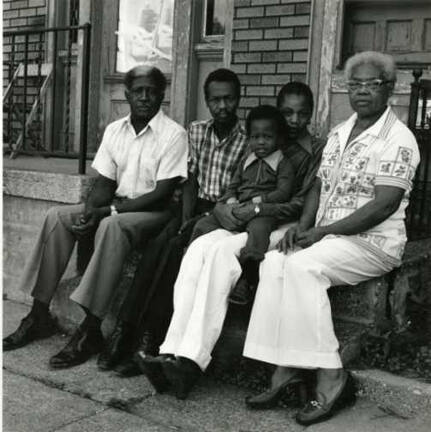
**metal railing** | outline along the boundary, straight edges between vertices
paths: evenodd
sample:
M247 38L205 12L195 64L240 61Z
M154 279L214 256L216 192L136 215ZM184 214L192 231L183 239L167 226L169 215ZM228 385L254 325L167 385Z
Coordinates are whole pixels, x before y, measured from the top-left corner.
M3 60L4 82L3 111L4 151L14 157L20 154L39 154L46 156L73 158L79 159L79 173L84 174L87 154L88 107L91 24L88 23L80 26L59 27L37 30L9 31L3 33L4 43L10 46L9 51Z
M411 85L411 89L408 125L416 137L420 153L421 161L417 170L414 181L414 187L411 194L410 203L407 213L407 228L410 241L412 240L431 237L431 80L420 79L423 70L415 70L413 73L414 77L414 81Z

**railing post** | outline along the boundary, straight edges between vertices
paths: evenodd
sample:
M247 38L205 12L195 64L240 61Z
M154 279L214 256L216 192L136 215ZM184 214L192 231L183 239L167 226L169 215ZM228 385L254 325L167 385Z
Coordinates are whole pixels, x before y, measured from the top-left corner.
M51 108L52 112L51 117L50 143L49 150L52 152L54 148L54 142L56 122L55 123L56 109L56 98L57 76L57 60L58 54L57 56L58 44L58 33L55 29L53 32L53 42L52 65L52 80L51 103Z
M89 81L89 69L90 61L89 63L91 36L91 25L87 22L83 27L83 39L82 62L82 76L81 99L81 113L80 136L79 163L79 174L85 174L86 170L87 145L88 127L88 103Z
M23 117L22 148L25 149L26 139L26 133L27 111L27 96L28 74L28 45L29 35L27 34L25 35L24 50L24 79L23 102Z
M408 127L413 131L415 127L416 123L418 108L419 95L420 89L419 84L419 80L422 74L422 69L414 69L413 74L414 78L414 82L411 83L411 91L409 109L408 123Z

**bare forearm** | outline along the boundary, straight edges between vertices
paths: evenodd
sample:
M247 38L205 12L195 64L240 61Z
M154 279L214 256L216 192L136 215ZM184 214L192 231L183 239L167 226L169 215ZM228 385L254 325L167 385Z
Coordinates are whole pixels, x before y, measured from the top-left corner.
M319 205L321 184L320 179L316 179L316 180L306 196L304 205L302 213L299 222L299 224L302 230L305 230L314 226L315 220Z
M355 235L367 231L387 219L396 209L391 205L375 199L366 204L347 217L327 226L319 227L325 234L348 235Z
M168 199L172 193L179 179L175 177L175 179L162 180L158 182L156 187L153 191L134 199L125 200L117 205L116 206L118 213L133 212L138 212L147 210L151 209L153 205Z
M111 203L115 195L116 186L116 182L100 175L96 180L94 185L87 199L86 204L86 212L94 208L98 208L102 207L107 206Z

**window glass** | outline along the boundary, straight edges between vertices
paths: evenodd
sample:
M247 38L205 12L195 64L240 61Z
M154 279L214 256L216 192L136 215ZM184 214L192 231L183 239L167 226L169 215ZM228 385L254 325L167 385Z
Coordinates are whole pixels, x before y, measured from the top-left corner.
M225 18L226 0L206 0L205 11L205 27L204 36L217 36L224 35L225 29Z
M131 68L139 64L146 64L158 67L164 72L170 72L172 63L172 44L174 9L174 0L120 0L119 5L119 17L116 68L117 72L126 72Z

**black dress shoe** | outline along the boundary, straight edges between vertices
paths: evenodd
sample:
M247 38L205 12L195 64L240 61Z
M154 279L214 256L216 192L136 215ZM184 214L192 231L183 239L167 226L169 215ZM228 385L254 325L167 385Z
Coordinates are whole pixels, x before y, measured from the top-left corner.
M10 351L22 347L35 340L46 338L55 334L58 330L55 320L48 314L39 316L32 312L29 313L21 322L18 328L15 332L3 339L3 351Z
M158 393L162 393L169 389L170 385L169 381L166 377L162 368L162 363L166 360L162 357L154 357L146 354L141 351L138 351L133 358L138 366L142 372L148 379L154 388Z
M133 343L133 334L134 330L133 327L122 322L118 322L106 345L105 349L98 355L97 365L100 370L111 370L123 360L127 355L131 356L133 351L132 349Z
M188 395L202 374L202 372L198 365L193 361L184 357L178 357L174 359L169 358L162 362L162 368L165 375L174 388L175 394L178 399L186 399Z
M297 375L293 375L285 381L279 385L268 390L255 396L250 397L246 397L245 401L248 408L253 409L260 410L269 409L275 407L283 394L283 392L289 388L297 387L301 386L305 386L304 380L301 376Z
M117 365L114 369L116 375L124 378L142 375L143 373L136 360L134 355L130 353L130 355ZM136 348L136 353L140 352L146 356L149 356L149 358L157 357L159 352L158 346L155 342L153 335L150 331L144 331L140 339L140 342L137 349Z
M119 364L114 368L114 373L118 376L124 378L132 377L142 375L143 373L136 361L132 358L128 358Z
M323 421L333 416L338 411L345 407L354 403L356 399L355 390L356 392L355 384L350 373L346 373L345 375L343 384L338 393L331 402L327 400L324 394L318 392L316 399L308 402L303 409L299 411L296 417L296 420L299 424L307 426L313 424Z
M104 347L104 339L100 329L99 328L91 329L87 327L80 326L72 337L67 345L57 354L50 358L49 365L53 368L58 369L71 367L85 362L93 355L101 352Z
M229 302L234 304L241 305L246 305L253 301L255 293L255 288L249 284L249 282L244 278L240 278L232 291L229 296Z

